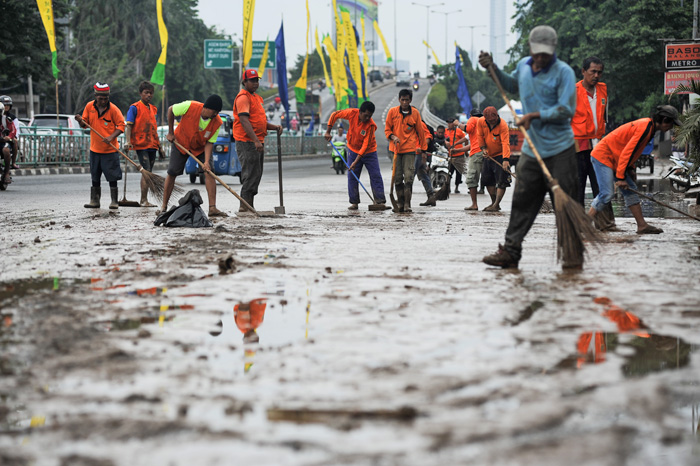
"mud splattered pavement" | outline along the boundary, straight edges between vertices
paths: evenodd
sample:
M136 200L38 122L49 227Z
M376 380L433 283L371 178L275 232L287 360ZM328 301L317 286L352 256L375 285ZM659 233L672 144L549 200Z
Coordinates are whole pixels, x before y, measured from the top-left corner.
M75 177L75 184L53 189L49 177L21 192L16 182L7 193L22 199L23 213L4 205L3 254L1 262L0 464L72 465L321 464L381 465L472 464L697 464L700 296L694 286L700 269L698 224L675 218L650 219L666 232L657 236L636 236L631 218L618 218L621 232L608 234L609 241L590 251L585 271L564 274L556 263L553 214L541 214L530 233L519 272L487 268L479 261L502 241L509 214L464 213L468 196L455 195L435 208L416 208L413 215L346 211L345 180L330 174L325 160L300 162L284 182L288 216L271 218L232 218L215 221L215 229L195 230L152 228L153 211L122 208L117 212L81 210L87 178ZM278 203L274 172L266 173L257 206L270 211ZM220 189L218 206L233 213L238 205ZM60 206L46 201L58 192L63 194Z

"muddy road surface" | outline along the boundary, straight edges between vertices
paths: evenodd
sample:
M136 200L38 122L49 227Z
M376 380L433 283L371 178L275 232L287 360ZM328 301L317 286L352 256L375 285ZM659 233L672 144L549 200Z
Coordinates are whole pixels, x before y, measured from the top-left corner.
M154 209L121 208L116 212L82 209L90 191L88 175L18 178L3 195L0 272L0 465L316 465L575 464L579 465L696 464L700 461L697 437L700 397L700 293L696 287L700 264L699 224L675 217L651 218L649 222L665 230L660 236L637 236L632 218L618 217L620 232L608 233L606 242L589 251L583 272L563 272L556 261L554 214L541 214L527 238L519 271L488 268L480 260L502 243L510 209L509 192L501 213L465 212L469 197L458 193L433 208L416 206L425 199L417 182L413 215L368 212L365 196L358 212L347 211L346 178L334 174L326 158L285 164L285 217L214 219L214 228L194 230L153 227ZM279 204L275 166L267 163L256 208L269 211ZM217 206L233 215L239 203L220 187ZM134 176L129 199L139 199ZM387 190L389 168L383 164Z

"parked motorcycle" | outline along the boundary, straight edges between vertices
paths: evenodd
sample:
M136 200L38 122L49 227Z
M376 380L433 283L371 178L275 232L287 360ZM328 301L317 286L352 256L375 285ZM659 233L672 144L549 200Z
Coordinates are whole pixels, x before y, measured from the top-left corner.
M670 160L672 165L663 177L665 179L669 179L671 188L675 192L683 193L690 190L694 191L700 191L700 168L696 167L693 171L693 163L674 155L671 155Z
M344 174L346 169L345 164L340 156L332 149L331 155L332 159L332 168L336 170L336 174ZM346 144L340 141L332 143L336 148L343 156L343 157L347 157L346 152Z
M430 163L429 174L432 186L434 190L438 191L445 183L449 183L450 178L449 175L449 154L446 148L442 145L436 144L437 150L432 154Z

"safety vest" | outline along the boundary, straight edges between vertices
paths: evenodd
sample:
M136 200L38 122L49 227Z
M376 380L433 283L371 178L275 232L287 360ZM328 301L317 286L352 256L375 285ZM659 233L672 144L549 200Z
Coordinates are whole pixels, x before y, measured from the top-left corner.
M199 129L199 122L204 104L197 101L191 101L190 106L186 113L182 116L180 124L175 128L175 135L177 142L197 156L203 153L206 143L219 128L222 123L221 118L217 115L210 119L208 125L202 130Z
M575 139L602 139L605 133L605 116L608 101L607 94L607 87L605 83L600 83L596 84L596 106L597 132L588 98L588 93L583 85L583 81L579 81L576 85L576 110L571 124Z
M249 120L254 132L261 143L263 143L267 132L267 117L263 105L263 98L257 94L252 94L245 89L241 89L234 102L233 109L234 119L232 131L235 141L253 142L246 133L239 119L237 103L243 95L249 100Z
M146 105L140 100L131 105L136 107L137 113L131 132L131 142L135 150L157 149L159 145L156 116L157 112L157 108L153 105Z

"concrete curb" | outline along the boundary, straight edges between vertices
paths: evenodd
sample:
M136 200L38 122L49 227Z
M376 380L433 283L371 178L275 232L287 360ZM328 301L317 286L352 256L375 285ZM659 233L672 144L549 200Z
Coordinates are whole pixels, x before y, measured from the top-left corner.
M70 166L68 167L51 167L29 168L22 168L10 171L11 176L26 176L49 175L84 174L90 174L90 166ZM286 155L282 156L283 161L287 161L322 158L330 157L330 153L312 154ZM156 162L154 167L156 171L163 171L167 170L168 162ZM264 163L277 163L277 155L265 155ZM129 173L139 171L134 167L129 164L128 169Z

